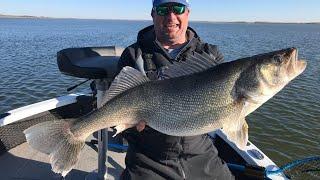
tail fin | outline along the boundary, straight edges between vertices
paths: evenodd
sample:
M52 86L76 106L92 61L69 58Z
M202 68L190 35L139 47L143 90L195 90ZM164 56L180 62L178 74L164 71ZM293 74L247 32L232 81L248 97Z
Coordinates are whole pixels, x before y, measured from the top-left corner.
M63 177L73 168L78 160L81 150L84 145L84 140L77 139L70 130L70 125L73 123L69 121L69 122L62 120L60 121L49 121L37 124L29 128L24 131L28 144L33 148L39 151L44 153L49 154L51 166L52 166L52 170L56 173L61 173Z

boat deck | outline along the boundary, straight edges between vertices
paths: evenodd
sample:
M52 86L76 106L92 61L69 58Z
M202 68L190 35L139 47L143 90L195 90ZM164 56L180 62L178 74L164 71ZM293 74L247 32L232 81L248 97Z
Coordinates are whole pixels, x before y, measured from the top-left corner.
M46 180L63 179L62 176L51 171L51 167L48 155L39 152L31 148L27 143L23 143L4 154L0 156L0 170L1 180L18 179ZM70 180L89 179L92 172L97 170L98 166L98 159L97 146L90 142L97 139L93 136L92 136L87 139L86 144L81 153L79 161L76 166L65 178L66 180ZM112 151L110 148L108 151L108 179L117 179L123 170L125 166L124 159L126 153Z

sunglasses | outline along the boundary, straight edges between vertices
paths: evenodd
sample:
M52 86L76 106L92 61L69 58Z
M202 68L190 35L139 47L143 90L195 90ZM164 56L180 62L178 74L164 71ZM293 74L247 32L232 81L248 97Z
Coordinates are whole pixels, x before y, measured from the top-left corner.
M161 16L165 16L169 14L169 12L173 12L174 14L179 15L183 14L185 11L186 7L185 5L177 4L176 5L168 6L158 6L154 8L154 9L157 14L157 15Z

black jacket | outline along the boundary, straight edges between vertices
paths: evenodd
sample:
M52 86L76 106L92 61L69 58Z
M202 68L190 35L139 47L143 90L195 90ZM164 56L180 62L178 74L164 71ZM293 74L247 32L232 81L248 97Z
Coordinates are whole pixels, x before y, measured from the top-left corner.
M188 137L178 137L165 135L147 126L141 133L137 132L135 128L129 129L122 133L124 137L128 140L129 148L126 158L126 179L147 178L153 178L157 177L167 179L180 179L184 177L200 176L204 179L207 177L212 178L212 173L215 173L212 168L204 168L209 164L213 165L217 168L222 167L211 161L217 161L221 162L217 156L217 151L208 135L203 135ZM155 35L153 26L149 26L139 32L137 42L126 48L122 54L118 65L119 71L126 66L130 66L135 68L146 74L151 80L159 79L159 69L169 63L179 63L179 61L184 61L195 52L208 57L217 64L223 62L223 55L218 51L217 46L202 42L195 31L189 27L187 31L188 42L174 60L155 38ZM203 169L209 169L211 172L203 172ZM195 162L202 162L203 164L199 165ZM173 171L168 171L168 168Z

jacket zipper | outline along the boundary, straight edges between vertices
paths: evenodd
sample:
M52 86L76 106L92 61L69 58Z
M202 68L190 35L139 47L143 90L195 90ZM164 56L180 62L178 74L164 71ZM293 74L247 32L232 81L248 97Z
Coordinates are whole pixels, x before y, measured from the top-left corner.
M181 160L183 156L184 151L184 147L183 146L184 142L183 141L182 143L183 139L184 138L180 137L180 143L179 141L181 148L181 150L183 150L179 152L178 161L180 165L180 169L179 167L181 173L184 180L186 179L186 175L184 170L183 165ZM181 153L182 152L182 155Z
M178 159L179 165L180 163L180 168L179 169L181 173L184 180L186 179L186 176L184 171L182 162L181 161L181 157L179 157Z

